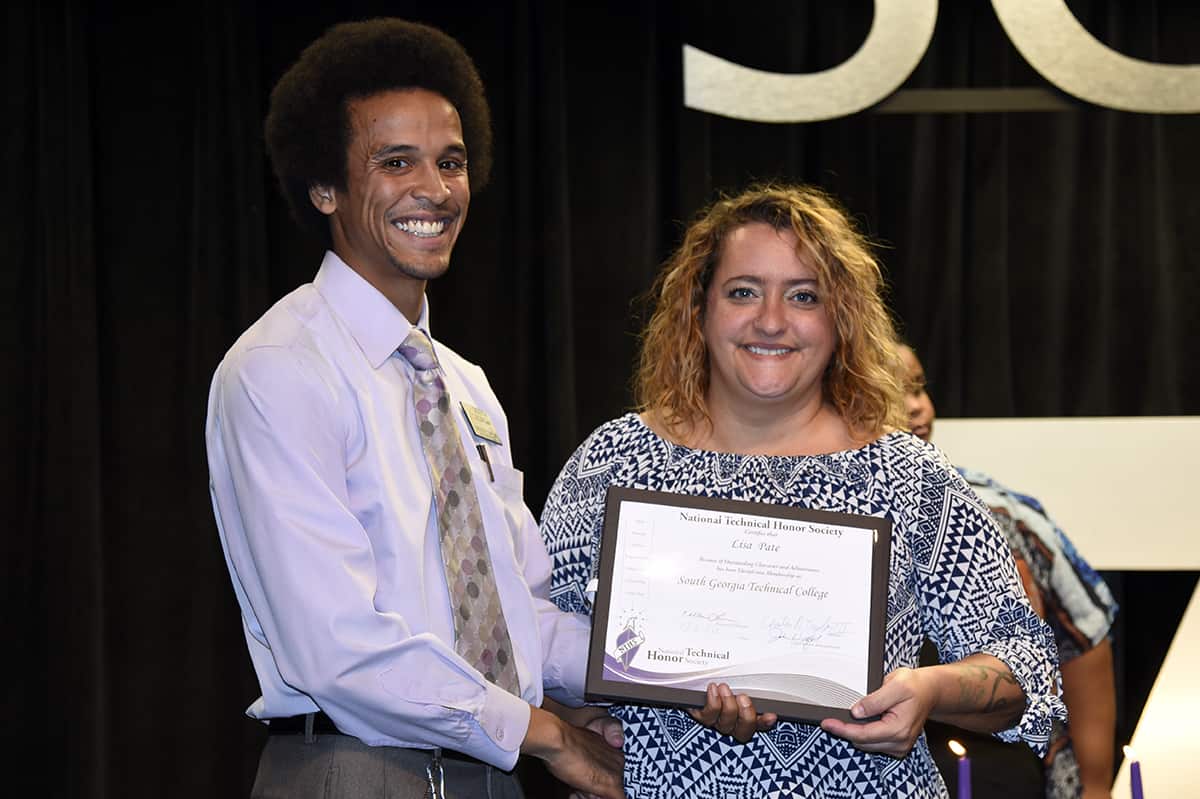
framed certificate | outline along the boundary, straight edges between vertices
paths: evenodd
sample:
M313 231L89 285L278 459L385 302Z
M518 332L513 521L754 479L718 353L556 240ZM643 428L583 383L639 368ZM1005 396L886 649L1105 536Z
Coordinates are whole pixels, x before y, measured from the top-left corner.
M809 722L831 717L850 720L849 707L881 684L891 530L888 519L768 504L716 499L610 486L607 497L586 682L589 699L673 706L703 707L708 683L726 682L734 692L751 695L758 711Z

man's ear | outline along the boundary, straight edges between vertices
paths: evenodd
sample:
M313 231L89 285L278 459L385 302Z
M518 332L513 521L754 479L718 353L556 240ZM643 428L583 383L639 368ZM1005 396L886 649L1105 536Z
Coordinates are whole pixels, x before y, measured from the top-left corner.
M323 214L330 215L336 210L337 206L336 194L333 188L325 185L314 184L309 186L309 194L310 200L316 209Z

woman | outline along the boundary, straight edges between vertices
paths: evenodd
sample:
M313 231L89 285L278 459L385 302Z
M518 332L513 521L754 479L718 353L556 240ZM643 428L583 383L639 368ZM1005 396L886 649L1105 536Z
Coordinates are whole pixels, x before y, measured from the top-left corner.
M958 471L991 511L1010 546L1025 589L1035 610L1047 621L1055 637L1061 666L1063 698L1070 714L1070 726L1054 725L1043 767L1026 748L966 736L954 728L932 724L927 731L930 742L955 737L966 740L973 753L975 798L1034 796L1057 799L1095 799L1108 796L1113 774L1115 699L1112 648L1108 637L1118 608L1106 583L1090 566L1036 498L1009 489L987 475L958 466ZM907 373L906 404L912 433L929 442L937 412L927 390L924 369L913 349L904 345L899 350ZM945 750L933 752L944 774L954 773ZM1023 792L1019 789L1021 775L1028 786Z
M656 283L657 306L644 337L636 388L641 411L600 426L568 460L548 499L541 526L555 565L553 594L563 609L586 612L585 587L595 570L606 488L617 485L881 516L893 521L884 685L851 708L856 719L880 714L880 720L852 725L827 718L820 726L756 718L748 699L710 688L708 704L699 713L619 705L611 711L625 724L625 791L639 799L673 797L855 796L928 797L947 793L920 734L930 716L1044 746L1053 717L1061 716L1051 635L1024 599L1010 554L990 518L939 452L906 432L895 334L879 295L881 274L864 241L834 202L814 189L766 186L716 203L693 223ZM918 651L925 636L937 643L946 664L918 670Z

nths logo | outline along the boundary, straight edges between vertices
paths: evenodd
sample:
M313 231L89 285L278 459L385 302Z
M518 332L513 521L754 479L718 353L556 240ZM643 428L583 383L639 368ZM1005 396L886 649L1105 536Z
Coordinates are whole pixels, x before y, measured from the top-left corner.
M640 619L636 616L628 619L621 632L617 635L615 656L621 663L623 669L627 671L634 657L645 640L644 636L640 631Z

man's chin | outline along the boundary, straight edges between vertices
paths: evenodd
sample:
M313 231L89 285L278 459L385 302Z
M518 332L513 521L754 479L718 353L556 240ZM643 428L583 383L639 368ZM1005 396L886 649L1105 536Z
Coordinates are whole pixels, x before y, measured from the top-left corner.
M442 259L418 260L409 260L403 261L392 259L393 267L400 273L411 278L421 280L433 280L442 276L449 269L449 257Z

